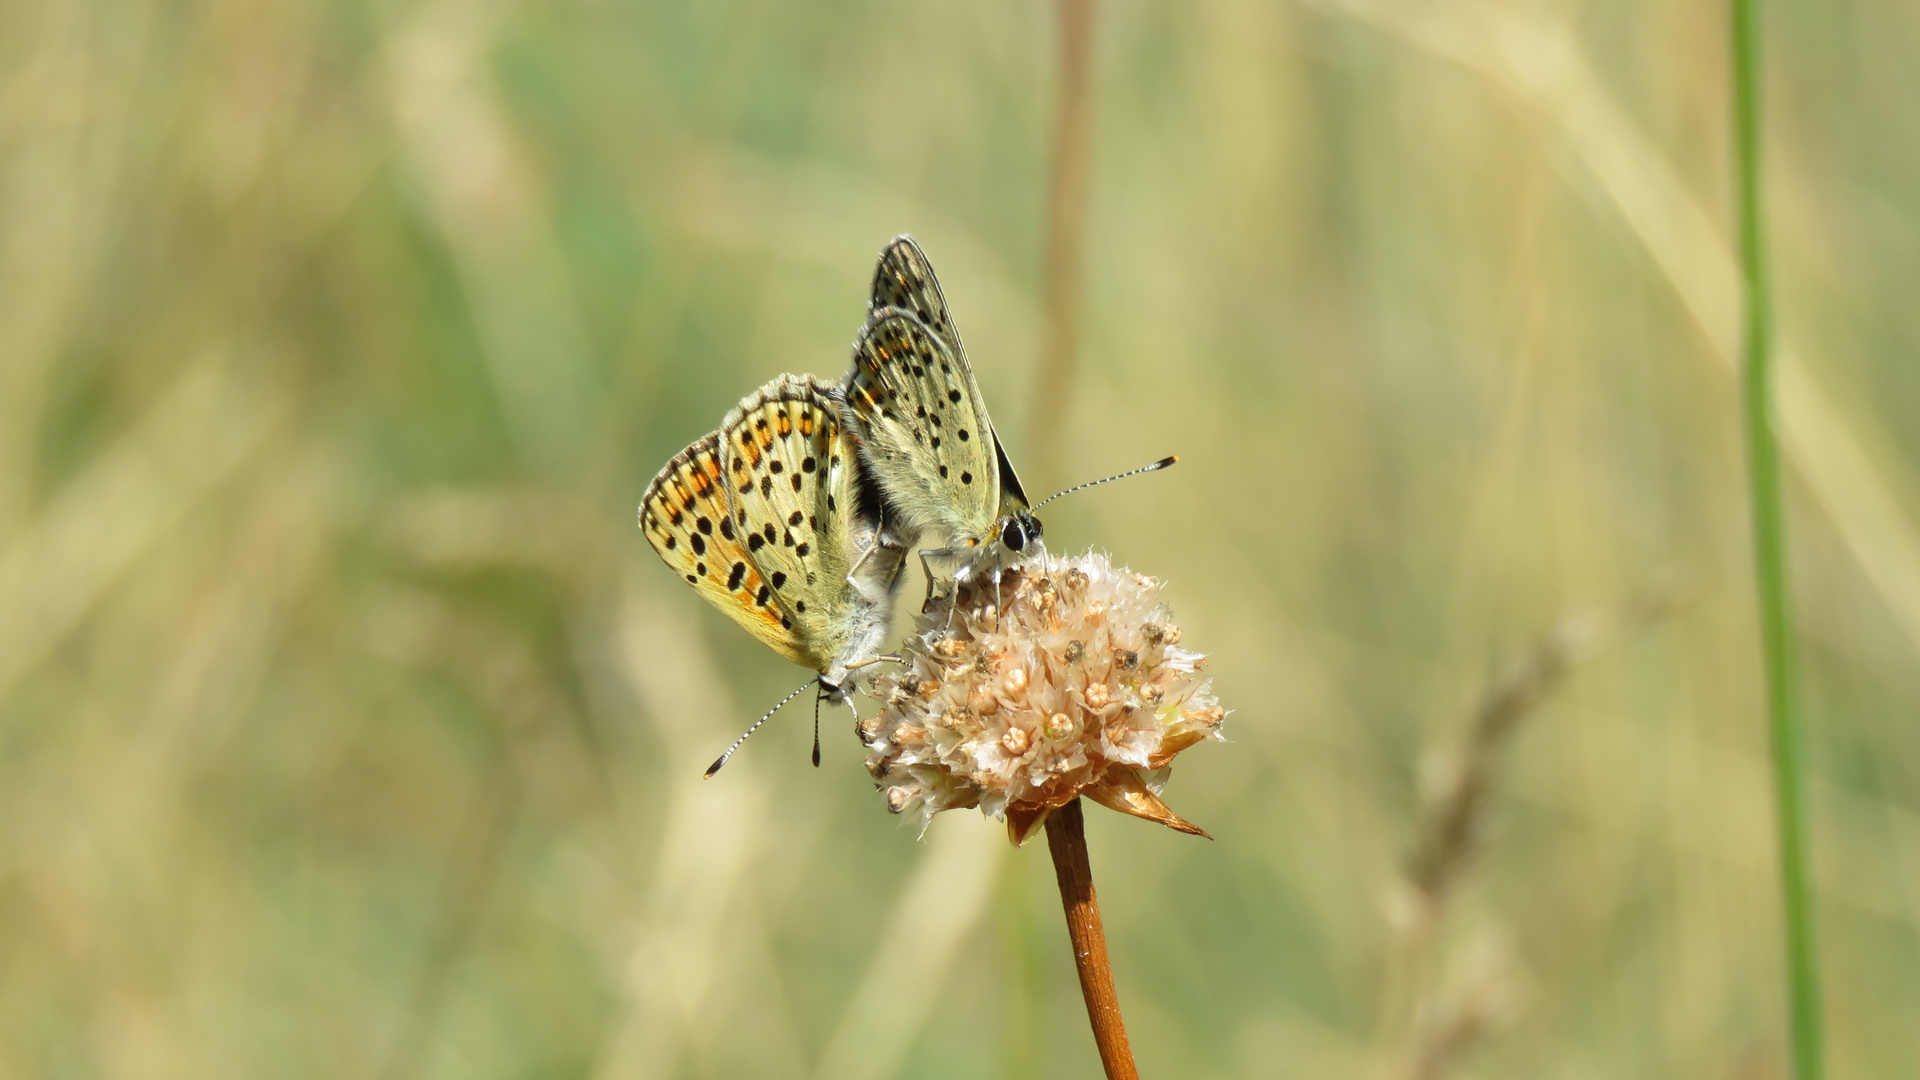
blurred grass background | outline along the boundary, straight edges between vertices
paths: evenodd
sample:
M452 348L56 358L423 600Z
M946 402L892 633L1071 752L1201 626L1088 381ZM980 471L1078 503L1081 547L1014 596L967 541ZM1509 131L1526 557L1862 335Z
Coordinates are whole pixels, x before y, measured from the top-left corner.
M1087 1077L1098 1075L1044 857L973 815L946 815L920 843L873 796L842 712L827 717L825 768L806 768L807 710L785 714L711 783L699 771L737 730L800 677L671 580L634 527L634 504L658 465L778 371L843 371L875 252L896 231L915 232L934 259L1014 461L1030 428L1052 51L1050 11L1037 4L17 0L0 6L0 1075L31 1077ZM1101 8L1083 348L1057 483L1180 453L1180 469L1063 501L1047 521L1057 551L1096 545L1166 578L1190 644L1210 651L1233 742L1185 754L1167 795L1215 844L1094 812L1089 839L1136 1051L1147 1076L1781 1077L1785 1010L1736 387L1724 13L1719 6L1541 0L1108 3ZM1813 819L1834 1076L1910 1077L1920 1070L1920 424L1920 316L1909 295L1920 274L1920 9L1890 0L1770 2L1772 203L1784 348L1781 404L1813 754ZM1651 595L1682 600L1553 679L1500 748L1477 855L1424 910L1406 868L1484 705L1569 620L1617 613Z

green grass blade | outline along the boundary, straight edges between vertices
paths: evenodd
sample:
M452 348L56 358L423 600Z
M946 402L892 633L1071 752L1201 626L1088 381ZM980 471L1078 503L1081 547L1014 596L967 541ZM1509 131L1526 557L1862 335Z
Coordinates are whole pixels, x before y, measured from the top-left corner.
M1748 443L1756 570L1766 688L1773 756L1787 951L1793 1064L1796 1080L1819 1080L1824 1074L1821 1004L1805 799L1805 742L1800 711L1789 599L1786 536L1777 445L1772 427L1773 325L1762 201L1761 115L1757 0L1732 0L1732 31L1739 223L1746 314L1744 404Z

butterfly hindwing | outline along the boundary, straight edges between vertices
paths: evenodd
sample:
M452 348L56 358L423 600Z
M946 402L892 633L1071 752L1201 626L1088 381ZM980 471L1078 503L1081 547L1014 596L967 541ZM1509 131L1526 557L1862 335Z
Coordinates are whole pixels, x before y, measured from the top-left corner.
M652 481L641 504L640 523L644 534L663 560L710 602L768 646L792 661L807 662L800 640L781 620L781 610L756 600L765 582L734 520L724 484L718 433L707 435L673 458Z
M811 652L816 670L824 670L846 645L851 586L846 582L858 495L851 496L844 456L848 452L828 386L801 376L782 376L745 399L724 421L722 458L735 524L764 583L765 597Z
M849 421L861 443L867 463L890 505L910 528L932 530L943 544L986 535L999 515L1003 493L995 440L978 388L962 360L914 314L902 309L884 309L872 318L856 342L853 367L843 391Z

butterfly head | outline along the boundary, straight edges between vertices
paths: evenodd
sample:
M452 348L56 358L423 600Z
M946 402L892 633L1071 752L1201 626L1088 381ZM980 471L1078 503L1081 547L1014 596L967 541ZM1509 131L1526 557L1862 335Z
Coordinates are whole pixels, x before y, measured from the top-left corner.
M1003 517L998 525L998 541L1009 553L1022 554L1030 547L1039 548L1044 532L1042 522L1029 510L1021 508Z

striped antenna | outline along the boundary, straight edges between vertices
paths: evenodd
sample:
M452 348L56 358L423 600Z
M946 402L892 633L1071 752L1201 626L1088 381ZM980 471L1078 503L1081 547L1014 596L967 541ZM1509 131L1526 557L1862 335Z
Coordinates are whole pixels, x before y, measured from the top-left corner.
M718 772L741 744L778 711L800 693L818 682L817 677L808 680L792 691L737 738L733 743L704 773L703 779L710 778ZM818 751L816 746L816 765Z
M1179 460L1177 455L1171 455L1148 465L1099 480L1084 483L1065 489L1050 496L1032 508L1036 511L1047 504L1065 495L1095 486L1149 472L1161 470L1172 466Z

